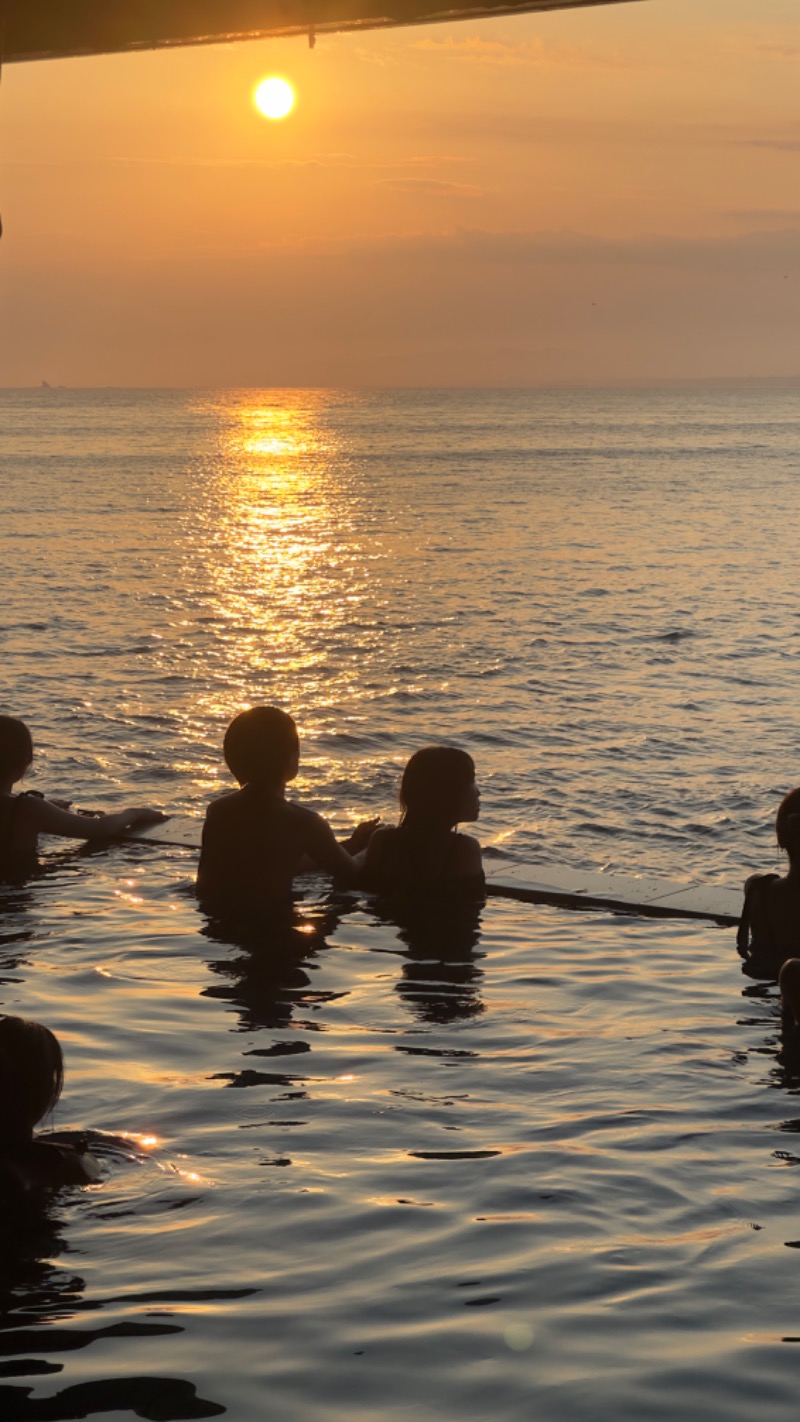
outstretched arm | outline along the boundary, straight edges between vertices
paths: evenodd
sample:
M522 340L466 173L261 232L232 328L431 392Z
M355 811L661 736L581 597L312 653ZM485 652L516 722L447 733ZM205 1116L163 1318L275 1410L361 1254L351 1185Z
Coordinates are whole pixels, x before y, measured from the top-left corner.
M104 841L137 826L156 823L166 817L160 811L147 807L135 807L108 814L94 816L78 814L61 808L50 800L29 797L26 803L26 809L32 825L36 832L92 841Z

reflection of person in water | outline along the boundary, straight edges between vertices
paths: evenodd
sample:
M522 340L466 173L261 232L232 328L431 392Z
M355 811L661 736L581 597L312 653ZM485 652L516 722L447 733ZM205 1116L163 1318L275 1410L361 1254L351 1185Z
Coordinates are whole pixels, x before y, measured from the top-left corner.
M403 900L397 897L378 900L375 907L383 921L397 926L399 939L405 950L402 974L396 990L411 1012L423 1022L446 1023L475 1017L484 1010L479 990L484 971L477 965L476 949L480 940L481 904L479 900L447 895L437 903L428 898Z
M410 759L402 775L399 794L402 816L399 826L377 828L370 840L360 880L366 887L382 892L438 889L445 886L482 895L484 887L481 848L476 838L457 832L458 823L476 821L481 809L473 759L464 751L454 747L434 746L418 750Z
M11 1016L0 1018L0 1182L26 1190L43 1187L96 1182L100 1174L98 1165L92 1156L72 1145L34 1139L34 1128L55 1106L60 1096L63 1082L63 1059L60 1044L49 1029L38 1023Z
M58 1421L115 1413L169 1419L202 1418L223 1415L225 1407L197 1396L195 1385L186 1380L170 1377L160 1370L157 1377L119 1376L82 1381L42 1397L33 1395L32 1385L42 1377L48 1382L63 1369L62 1357L106 1339L117 1339L122 1330L127 1337L164 1338L172 1358L176 1335L184 1331L177 1323L150 1319L134 1306L134 1316L121 1324L115 1308L112 1322L103 1323L98 1300L85 1301L86 1280L56 1260L68 1249L66 1212L59 1209L59 1197L52 1190L14 1191L12 1209L3 1195L0 1211L0 1352L3 1356L2 1377L20 1382L0 1382L0 1417L22 1422ZM82 1312L88 1309L95 1326L89 1326ZM214 1296L207 1292L199 1296L206 1301Z
M326 939L337 927L344 909L352 907L348 898L340 902L332 894L323 904L291 904L250 922L237 918L209 918L201 932L212 941L239 951L235 955L213 961L209 966L226 982L205 988L202 995L230 1001L239 1009L242 1025L248 1031L264 1028L279 1029L290 1026L295 1010L304 1004L322 1000L322 994L314 991L310 974L316 971L318 954L326 947Z

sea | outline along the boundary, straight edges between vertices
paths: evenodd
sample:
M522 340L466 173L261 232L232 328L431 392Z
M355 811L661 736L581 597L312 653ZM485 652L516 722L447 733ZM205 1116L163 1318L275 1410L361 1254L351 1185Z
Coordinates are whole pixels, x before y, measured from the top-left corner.
M488 898L484 906L398 911L309 875L287 942L210 921L193 897L194 851L127 843L96 850L49 840L38 878L0 891L0 1011L46 1022L65 1048L65 1092L45 1130L84 1133L103 1168L100 1184L33 1195L0 1229L0 1418L300 1419L304 1422L741 1422L795 1417L800 1337L800 1084L781 1057L777 985L744 975L730 928ZM772 825L780 797L800 781L800 387L743 386L542 391L0 390L0 710L25 719L36 743L29 787L92 809L146 804L193 817L232 783L220 754L225 726L240 709L263 702L291 710L301 731L301 769L292 793L346 831L364 817L397 818L397 781L408 755L424 744L459 744L476 759L486 869L556 866L738 887L749 872L781 868Z

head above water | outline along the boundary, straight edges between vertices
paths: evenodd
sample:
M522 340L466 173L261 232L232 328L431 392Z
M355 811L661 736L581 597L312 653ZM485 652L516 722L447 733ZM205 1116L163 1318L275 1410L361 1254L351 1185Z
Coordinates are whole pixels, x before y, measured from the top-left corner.
M22 778L31 765L33 758L33 745L30 733L24 722L12 716L0 715L0 780L10 780L14 782Z
M404 815L403 822L428 823L449 828L460 822L476 820L479 814L479 799L475 778L475 767L471 756L459 748L443 746L430 746L415 752L407 764L401 780L399 796Z
M0 1142L24 1142L30 1139L34 1128L54 1107L60 1097L63 1081L63 1059L60 1045L51 1031L39 1023L12 1016L0 1017Z
M785 796L778 809L775 825L778 845L786 851L791 862L800 864L800 788L796 788Z
M297 774L299 749L297 728L291 716L276 707L256 706L236 716L227 728L223 748L226 763L240 785L252 784L269 789L277 789Z

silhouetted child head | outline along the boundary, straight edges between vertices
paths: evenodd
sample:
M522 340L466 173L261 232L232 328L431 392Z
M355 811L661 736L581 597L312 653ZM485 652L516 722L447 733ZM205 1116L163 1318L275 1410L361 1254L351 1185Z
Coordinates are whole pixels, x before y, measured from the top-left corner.
M8 781L15 782L22 778L31 765L33 758L33 747L31 735L26 725L18 718L0 714L0 781Z
M786 795L780 805L777 813L775 826L778 845L786 851L792 863L800 863L800 788L796 788Z
M60 1096L63 1082L63 1059L60 1045L51 1031L39 1023L12 1016L0 1017L0 1145L21 1144L30 1140L35 1126L53 1109Z
M258 706L238 714L229 725L224 738L223 750L226 763L240 785L253 784L268 789L277 789L296 775L298 768L299 744L296 726L291 716L275 707Z
M405 822L421 823L426 821L433 825L451 828L459 822L477 820L479 812L479 795L475 780L475 767L471 756L464 751L453 747L425 747L412 755L402 775L399 796Z

